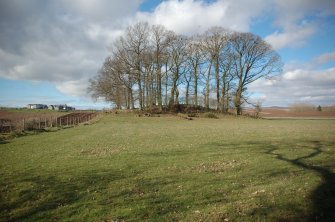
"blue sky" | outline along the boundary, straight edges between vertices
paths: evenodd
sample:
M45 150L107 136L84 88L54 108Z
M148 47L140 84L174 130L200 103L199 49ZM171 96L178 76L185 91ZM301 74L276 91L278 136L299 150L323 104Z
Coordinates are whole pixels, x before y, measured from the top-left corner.
M107 103L93 101L87 93L88 80L96 75L104 60L110 53L109 48L128 25L144 20L152 24L162 24L177 33L190 35L203 32L213 26L220 26L238 31L253 32L266 40L279 52L285 65L282 75L273 80L260 80L249 86L250 95L256 100L262 101L263 106L287 106L293 103L310 103L316 105L335 105L335 0L240 0L169 0L165 1L151 0L75 0L71 1L61 0L49 0L42 3L38 0L0 0L0 106L22 107L29 103L66 104L80 108L96 108L109 107Z

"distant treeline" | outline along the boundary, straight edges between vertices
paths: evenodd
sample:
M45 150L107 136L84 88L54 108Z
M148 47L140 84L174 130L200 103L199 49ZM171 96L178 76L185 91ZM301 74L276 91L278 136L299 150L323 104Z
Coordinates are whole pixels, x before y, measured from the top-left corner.
M189 37L177 34L161 25L154 25L150 26L146 23L138 23L127 28L123 36L116 40L111 47L112 54L107 57L99 72L90 82L89 91L94 98L103 98L108 102L114 103L117 108L133 109L137 107L141 109L149 109L153 107L163 108L163 106L168 107L173 111L176 104L182 103L187 105L202 106L208 109L213 108L225 112L232 106L236 108L237 114L241 114L241 105L247 101L247 86L259 78L270 77L281 72L282 64L279 56L270 45L259 37L251 33L236 32L219 27L213 27L201 35L196 35Z

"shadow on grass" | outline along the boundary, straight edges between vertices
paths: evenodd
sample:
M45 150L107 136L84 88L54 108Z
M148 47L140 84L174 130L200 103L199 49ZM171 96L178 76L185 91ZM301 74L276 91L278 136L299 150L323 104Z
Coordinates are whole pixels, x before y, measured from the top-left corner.
M313 206L308 214L299 206L295 206L287 202L284 206L280 206L279 212L280 211L284 212L283 217L279 216L273 219L276 221L335 221L335 175L330 168L322 164L312 164L310 160L324 153L325 148L334 147L334 143L324 143L320 141L306 141L304 148L311 151L308 154L300 156L296 158L289 158L283 154L281 154L282 148L290 148L293 143L288 142L275 145L258 141L251 141L243 143L228 143L216 142L208 144L211 149L222 153L222 155L229 155L233 154L242 155L247 155L251 153L258 156L260 152L273 157L280 161L286 162L303 170L306 170L314 173L320 177L322 182L314 189L308 197L311 199ZM250 217L261 216L262 220L267 217L266 215L274 206L265 206L262 208L254 208L252 214L251 212ZM299 175L296 171L281 170L277 172L273 172L268 176L275 177L282 174ZM285 212L290 212L287 216ZM291 214L292 211L295 215Z
M166 217L179 219L176 212L184 212L188 210L186 204L170 194L162 191L163 187L176 186L177 177L170 177L142 178L137 175L144 173L137 170L129 171L110 170L102 172L93 170L70 180L65 178L60 179L56 176L45 176L17 175L18 180L7 185L5 181L0 182L0 221L47 221L78 220L78 218L89 221L129 221L157 220ZM85 214L94 218L86 218L82 215L88 210L99 212L95 215ZM130 213L128 209L132 208ZM70 217L75 216L75 219Z
M9 142L5 140L0 138L0 144L5 144Z
M35 220L37 215L37 214L49 211L57 208L63 205L70 204L78 200L81 197L76 195L75 191L78 187L72 184L66 184L60 181L56 178L51 176L49 177L40 177L38 176L18 181L17 184L13 184L3 192L17 192L16 198L6 198L2 197L1 203L1 215L0 219L6 221L20 221L31 218L35 216ZM18 191L16 186L20 186L24 186ZM57 220L57 218L49 218L52 220Z
M5 144L9 142L8 139L9 141L9 136L8 135L10 134L6 134L0 133L0 145L3 144Z
M136 221L151 220L161 221L165 219L178 221L183 219L183 215L195 210L210 206L230 204L229 193L230 187L222 191L213 190L210 186L214 181L207 180L201 173L188 177L183 174L171 172L166 174L152 176L146 173L148 168L134 164L122 170L106 169L102 171L98 169L87 170L81 174L66 171L68 175L62 175L62 172L58 172L58 177L51 172L43 176L37 173L16 175L14 180L9 183L0 180L0 221L20 221L24 220L33 221L46 221L75 220L71 216L81 214L86 210L84 204L97 212L84 215L98 218L83 218L84 216L78 215L79 218L96 221L111 221L115 220ZM245 152L256 151L255 155L263 154L265 147L265 155L307 170L318 173L322 177L323 181L313 192L311 196L314 206L311 213L307 216L303 208L300 212L298 206L288 203L283 206L282 212L295 212L294 218L290 216L281 218L274 218L274 221L332 221L334 217L335 198L334 193L334 175L328 168L307 164L305 160L316 157L322 153L323 143L313 140L310 154L293 159L290 159L279 153L281 146L270 145L263 143L245 143ZM266 206L258 207L257 205L245 206L246 214L244 218L263 220L268 217L276 206L272 204L270 209ZM211 217L205 220L203 215L194 221L224 221L225 217L224 212L218 212L217 218ZM190 191L180 186L181 182L192 183ZM225 144L212 144L213 148L217 150L226 148ZM248 145L254 145L263 149L253 149ZM238 213L233 213L233 219L238 219ZM227 147L233 148L236 144L228 144ZM218 183L228 183L219 178ZM239 186L233 186L232 188L239 190ZM183 157L184 153L176 152ZM204 152L210 152L207 148ZM233 149L227 152L233 153ZM208 192L202 195L204 191ZM233 178L230 183L234 182Z
M76 214L77 210L75 206L79 206L82 204L87 204L87 199L95 195L95 191L111 182L125 178L120 171L110 171L97 174L94 172L72 179L59 178L55 176L43 176L35 175L33 176L24 174L16 176L18 179L14 182L6 184L6 181L2 181L0 185L0 221L21 221L25 220L34 221L38 220L41 221L58 221L60 220ZM62 208L62 207L67 206L69 207Z
M321 176L322 182L313 192L311 196L314 206L312 210L312 214L304 221L335 221L335 174L330 170L325 167L317 166L305 163L303 161L320 155L323 151L321 150L322 146L322 143L318 141L312 141L313 146L312 151L310 154L293 159L290 159L281 154L275 153L279 148L277 147L273 147L267 150L265 154L273 155L276 159L287 162L298 167L314 172Z

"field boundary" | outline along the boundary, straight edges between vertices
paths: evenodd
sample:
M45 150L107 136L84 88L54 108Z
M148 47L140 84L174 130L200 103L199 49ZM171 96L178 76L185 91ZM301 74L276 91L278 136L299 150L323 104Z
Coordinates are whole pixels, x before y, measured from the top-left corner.
M5 119L0 119L0 133L12 133L14 132L18 133L26 131L43 130L49 128L55 128L53 127L59 128L75 126L84 123L88 122L92 120L97 117L98 113L96 112L75 112L56 117L55 116L35 117L27 117L15 119L11 119L7 118Z

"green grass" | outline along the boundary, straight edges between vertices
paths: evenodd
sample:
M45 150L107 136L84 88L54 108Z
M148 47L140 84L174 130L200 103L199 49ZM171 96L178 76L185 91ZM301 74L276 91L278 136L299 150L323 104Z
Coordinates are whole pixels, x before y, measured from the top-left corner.
M196 221L303 221L319 219L330 220L334 215L335 200L333 187L335 164L335 120L261 120L229 117L218 119L197 119L190 121L175 117L140 118L122 114L114 116L105 116L96 124L17 138L0 145L0 221Z

